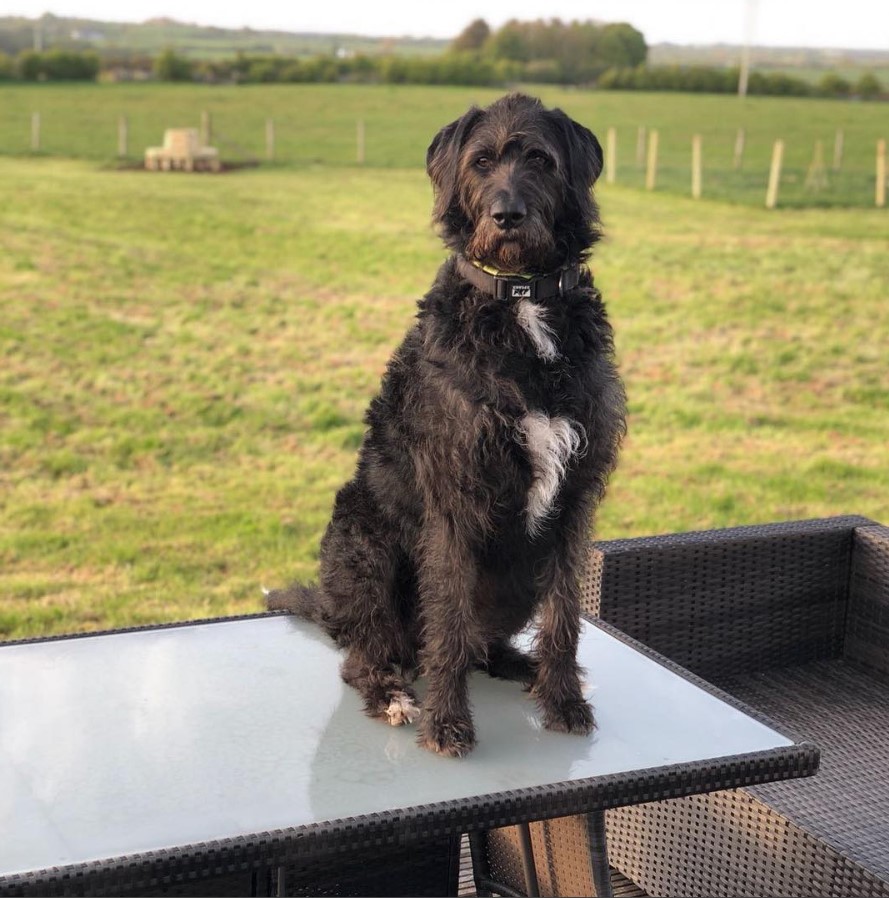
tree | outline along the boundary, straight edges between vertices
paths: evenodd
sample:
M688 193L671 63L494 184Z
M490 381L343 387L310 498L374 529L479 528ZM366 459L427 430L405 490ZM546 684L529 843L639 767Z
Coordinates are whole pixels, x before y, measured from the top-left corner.
M818 90L822 95L837 97L848 97L851 92L851 85L849 81L840 76L831 72L824 75L818 82Z
M497 31L492 34L487 46L495 58L508 60L516 62L526 62L532 58L527 23L523 23L516 20L510 20Z
M647 56L647 45L642 33L627 23L608 24L601 28L599 45L598 49L601 55L601 62L608 66L628 67L633 68L646 62Z
M856 83L853 90L854 94L864 99L870 100L878 98L882 93L883 88L879 80L871 73L868 72L860 77Z
M22 79L26 81L38 81L43 73L42 62L42 54L31 50L20 53L17 59L18 69Z
M15 67L12 58L8 55L0 51L0 81L11 80L15 77Z
M156 58L154 66L155 76L162 81L191 81L193 75L191 62L171 49L167 49Z
M484 19L478 18L469 24L454 40L451 45L450 49L457 52L469 52L481 50L491 33L490 28Z
M26 51L18 56L18 68L22 79L27 81L62 80L95 80L100 68L99 58L95 53L70 51L55 49L45 52Z

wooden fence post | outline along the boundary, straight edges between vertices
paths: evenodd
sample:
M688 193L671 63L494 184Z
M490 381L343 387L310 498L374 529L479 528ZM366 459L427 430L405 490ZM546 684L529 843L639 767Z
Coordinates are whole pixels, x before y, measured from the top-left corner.
M733 161L733 170L737 171L741 168L743 160L743 156L745 148L746 137L745 128L740 128L737 132L734 148Z
M658 131L653 128L649 134L646 175L646 187L649 191L655 189L657 169L658 141Z
M41 114L37 112L32 113L31 128L31 150L35 152L40 151L41 135Z
M209 111L208 113L205 109L201 114L200 140L203 146L210 146L212 142L212 121Z
M365 164L365 125L364 120L358 120L357 125L357 164Z
M774 142L765 206L769 209L774 209L777 203L780 178L784 148L784 141L779 139Z
M875 205L881 208L885 206L886 198L886 182L887 178L886 159L886 139L880 139L877 143L876 168Z
M828 181L824 161L823 145L821 140L816 140L813 153L813 157L808 169L804 186L808 190L818 191L828 186Z
M266 157L269 162L275 160L276 145L275 122L270 118L266 120L265 131L266 153Z
M702 165L701 136L696 134L692 139L692 197L698 200L701 196L702 180Z
M834 172L838 172L841 168L843 159L844 147L844 132L842 129L838 129L835 135L834 150L832 168Z
M615 127L610 127L607 132L605 157L606 183L614 183L616 179L617 154L616 131Z
M647 131L646 126L639 126L637 132L636 161L637 167L641 168L645 166L646 153Z
M118 157L125 158L128 154L128 121L126 116L120 116L118 120L118 142L117 153Z

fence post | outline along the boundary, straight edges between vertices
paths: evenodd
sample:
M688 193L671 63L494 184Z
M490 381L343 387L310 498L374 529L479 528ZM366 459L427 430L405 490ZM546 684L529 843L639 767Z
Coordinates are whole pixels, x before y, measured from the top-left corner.
M696 134L692 139L692 197L698 199L701 197L702 171L701 136Z
M642 168L645 164L646 152L647 130L645 126L639 126L637 132L636 161L637 167Z
M842 129L838 129L835 134L834 151L832 167L834 172L838 172L841 168L843 159L844 147L844 132Z
M746 139L745 128L739 128L737 132L734 148L733 161L733 169L736 171L740 169L742 165Z
M774 142L768 185L765 206L769 209L774 209L777 203L779 183L783 158L784 146L784 141L779 139Z
M205 110L201 112L200 140L203 146L210 146L212 142L212 120L209 112Z
M357 154L356 156L358 164L364 164L365 160L365 125L364 120L358 120L357 125Z
M886 164L886 139L880 139L877 143L876 168L875 205L881 208L885 206L886 198L886 179L887 175Z
M118 140L117 155L122 158L128 156L128 121L126 116L120 116L118 120Z
M820 190L828 187L828 181L824 161L823 146L821 140L816 140L813 153L813 157L808 169L804 186L808 190Z
M41 116L39 112L32 112L31 129L31 150L35 152L40 151L41 135Z
M275 122L270 118L266 120L265 131L266 153L266 157L269 162L275 160L276 145Z
M616 131L615 127L610 127L607 132L605 160L606 180L607 183L614 183L616 179L617 156Z
M646 187L649 191L655 189L657 169L658 141L658 130L652 129L649 135L648 144L647 164L646 175Z

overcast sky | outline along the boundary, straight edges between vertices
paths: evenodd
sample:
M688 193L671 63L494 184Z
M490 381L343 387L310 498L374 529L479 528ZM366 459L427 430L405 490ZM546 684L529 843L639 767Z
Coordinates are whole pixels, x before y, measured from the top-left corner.
M493 0L482 5L475 0L447 0L443 2L416 0L332 0L284 2L280 0L255 0L242 4L220 3L216 0L51 0L1 0L0 14L36 17L48 11L55 14L107 20L139 21L164 15L182 21L225 27L374 35L452 37L480 14L494 28L511 18L525 19L549 18L627 21L643 32L649 44L664 42L699 44L723 42L743 43L749 7L753 9L753 43L768 46L802 46L873 49L889 49L889 0L665 0Z

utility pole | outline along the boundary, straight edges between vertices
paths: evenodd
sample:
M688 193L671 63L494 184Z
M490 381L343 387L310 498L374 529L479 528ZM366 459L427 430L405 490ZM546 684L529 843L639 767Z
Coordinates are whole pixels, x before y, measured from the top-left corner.
M738 97L746 97L748 84L751 50L755 28L756 8L758 0L747 0L746 8L744 45L742 49L740 72L738 86Z

